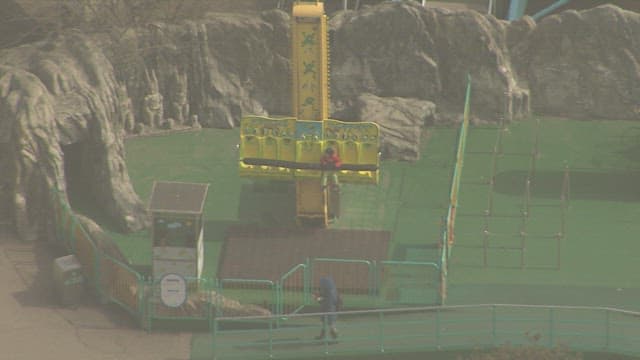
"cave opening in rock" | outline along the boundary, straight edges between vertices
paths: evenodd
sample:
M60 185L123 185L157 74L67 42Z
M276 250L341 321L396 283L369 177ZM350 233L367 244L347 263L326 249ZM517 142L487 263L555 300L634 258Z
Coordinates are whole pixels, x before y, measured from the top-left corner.
M7 154L9 153L9 147L7 143L0 142L0 174L4 175L0 177L0 224L9 222L10 214L10 206L11 200L9 186L9 182L10 178L9 173L9 158Z
M95 214L97 208L93 184L91 183L93 178L90 174L90 167L88 147L85 142L77 142L61 146L63 152L64 172L65 177L67 194L71 207L76 211L90 215Z

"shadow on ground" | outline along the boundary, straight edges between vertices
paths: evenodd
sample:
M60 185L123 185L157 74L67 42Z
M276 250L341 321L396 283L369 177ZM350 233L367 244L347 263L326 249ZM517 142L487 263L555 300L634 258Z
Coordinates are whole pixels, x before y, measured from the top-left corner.
M243 225L260 226L272 228L284 228L295 227L295 184L284 182L269 182L260 181L242 185L239 197L237 219L222 220L212 219L205 221L205 233L208 239L224 239L228 228L232 226ZM225 206L228 204L220 204L220 206Z
M2 247L6 256L25 286L25 290L14 292L13 297L22 307L34 307L51 309L56 310L67 322L86 328L133 328L138 327L129 315L113 304L105 305L100 304L89 288L86 288L84 294L73 304L64 305L56 295L52 274L53 262L56 258L69 254L57 246L44 242L25 243L17 241L6 242Z
M569 198L575 200L594 200L628 202L635 202L640 201L640 191L637 190L640 183L640 171L619 171L603 172L583 170L572 170L569 175ZM547 198L560 199L565 171L542 171L535 173L531 185L531 193L533 198ZM494 190L499 193L516 196L523 196L527 171L505 171L497 174Z
M240 222L247 223L258 224L271 227L284 227L295 226L295 206L296 196L294 183L286 182L264 182L260 181L242 185L239 203L238 216Z

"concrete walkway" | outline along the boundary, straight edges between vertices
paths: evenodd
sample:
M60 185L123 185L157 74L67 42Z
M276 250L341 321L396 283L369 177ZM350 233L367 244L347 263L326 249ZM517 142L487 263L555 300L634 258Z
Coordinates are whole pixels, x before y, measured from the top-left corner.
M0 229L0 296L0 337L1 359L23 360L56 359L112 360L185 360L189 359L191 333L148 333L138 328L129 316L118 308L96 304L90 296L78 308L67 308L57 305L52 292L51 271L53 258L65 254L54 254L55 250L45 243L22 243L11 233L5 229Z

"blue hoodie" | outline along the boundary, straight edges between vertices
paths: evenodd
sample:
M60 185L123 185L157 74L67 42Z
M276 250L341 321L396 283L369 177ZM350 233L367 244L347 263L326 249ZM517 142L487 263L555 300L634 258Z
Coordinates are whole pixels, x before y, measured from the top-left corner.
M320 303L322 312L333 312L337 311L338 295L337 289L333 278L329 277L322 277L319 284L320 286L320 293L321 299Z

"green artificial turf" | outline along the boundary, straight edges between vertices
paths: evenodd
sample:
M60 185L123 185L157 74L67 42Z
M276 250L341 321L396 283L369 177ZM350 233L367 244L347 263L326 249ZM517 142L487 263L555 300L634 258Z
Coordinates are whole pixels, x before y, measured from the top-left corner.
M207 276L214 276L221 244L226 227L233 224L249 223L270 226L294 226L295 206L295 194L287 183L278 183L240 179L237 170L237 130L204 129L198 132L130 139L126 144L128 170L135 190L144 201L148 201L153 180L196 182L207 182L211 184L204 212L205 222L205 249L206 255L205 272ZM390 161L384 163L379 186L343 184L341 218L331 227L340 228L375 229L392 231L393 239L389 256L398 260L428 261L437 262L439 252L434 246L439 238L440 219L446 206L451 164L450 150L455 143L456 129L439 129L433 131L432 140L424 141L425 155L415 163ZM150 264L150 242L146 232L130 235L111 234L133 263L144 266Z
M243 201L246 197L241 196L249 185L248 181L237 178L237 130L204 130L199 131L162 136L134 138L126 141L126 159L132 184L136 193L147 204L154 181L175 181L209 183L210 185L204 210L205 232L205 265L204 272L207 277L216 277L218 258L226 226L243 221L241 212L253 206ZM123 251L128 254L133 262L140 265L150 265L151 242L146 232L134 234L135 240L129 236L115 235L115 240Z
M635 123L626 121L588 121L543 118L511 123L502 133L501 153L496 158L496 179L492 193L490 185L498 130L494 127L470 127L456 221L456 237L449 268L449 303L502 302L565 304L614 305L636 308L634 294L639 293L640 272L635 271L640 245L636 238L640 228L637 184L640 177L640 129ZM237 130L205 129L197 132L130 139L126 144L128 169L134 188L143 200L147 200L154 180L207 182L211 185L205 209L206 258L205 275L214 277L225 228L231 224L254 223L270 226L293 226L295 195L286 184L256 182L239 178L237 172ZM441 237L441 219L446 213L457 132L456 128L433 128L423 134L420 160L413 162L383 161L379 186L344 184L341 217L333 227L379 229L393 231L389 256L395 260L438 261L439 250L435 246ZM129 236L113 234L119 245L135 264L150 264L150 244L145 232ZM566 217L566 233L559 245L554 236L562 230L560 197L565 167L570 168L570 191ZM537 135L538 151L530 189L529 218L521 216L525 204L525 180L532 168L531 156ZM484 267L483 230L489 228L487 263ZM526 223L524 266L520 232ZM492 200L491 217L483 216Z
M535 148L536 120L510 124L503 134L504 155L499 156L493 198L494 215L486 219L482 215L488 206L489 185L482 182L491 172L491 155L481 154L479 149L491 151L495 142L486 133L495 131L472 129L469 135L468 152L465 160L456 227L456 239L449 271L450 303L503 302L618 306L637 309L640 275L635 269L640 248L636 237L640 229L640 222L636 220L640 214L638 183L640 179L640 128L632 121L584 121L561 119L539 119L539 153L532 182L529 217L526 223L527 234L524 266L522 270L521 245L522 237L518 235L523 225L522 209L525 205L525 179L531 168L531 151ZM561 232L562 211L560 198L565 166L570 170L569 201L566 216L566 233L559 246L553 235ZM488 266L484 266L482 230L488 225L491 235L488 243L497 248L488 251Z

